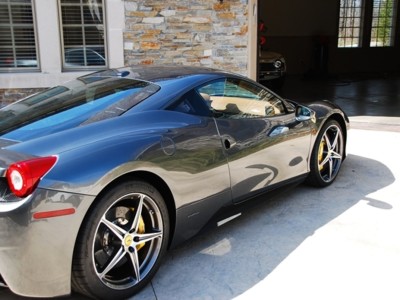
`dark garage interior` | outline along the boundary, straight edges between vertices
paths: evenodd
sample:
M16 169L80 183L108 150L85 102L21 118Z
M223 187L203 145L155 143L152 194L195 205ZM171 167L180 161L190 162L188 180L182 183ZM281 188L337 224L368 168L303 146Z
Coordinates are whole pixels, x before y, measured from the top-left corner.
M400 6L394 5L393 36L391 46L379 47L370 46L372 7L373 3L381 1L366 0L362 18L360 43L359 47L338 47L338 40L340 9L340 3L348 6L348 14L358 14L352 7L361 1L339 1L331 0L327 1L309 0L301 1L279 0L271 0L267 1L259 1L259 18L264 21L267 28L266 33L266 48L282 53L287 61L289 74L311 74L325 71L329 74L358 73L362 72L387 74L400 71L400 36L398 28L400 24ZM384 1L380 2L391 2L391 0Z
M264 29L265 43L261 48L280 53L285 57L287 66L287 76L284 84L279 92L285 97L304 102L326 99L332 100L342 106L349 115L400 116L400 82L399 78L400 64L400 33L398 29L400 25L400 6L390 0L380 1L366 0L363 7L361 1L331 1L308 0L303 1L275 0L259 1L259 19L264 22L266 29ZM388 6L393 7L391 12L391 36L385 36L386 42L385 46L373 42L373 24L379 22L377 26L388 26L388 18L381 20L374 20L381 15L386 16L381 11ZM341 34L352 37L349 43L339 46L338 39ZM356 27L358 21L360 25L360 30L347 31L343 28L341 33L339 27ZM384 7L376 7L380 2ZM353 20L357 15L359 20ZM384 34L389 35L387 29Z

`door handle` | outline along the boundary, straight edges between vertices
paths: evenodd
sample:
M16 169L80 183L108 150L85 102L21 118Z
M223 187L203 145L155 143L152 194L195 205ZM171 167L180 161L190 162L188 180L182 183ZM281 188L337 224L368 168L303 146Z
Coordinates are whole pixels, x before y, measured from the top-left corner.
M228 139L224 139L224 144L223 142L225 149L230 149L231 145L230 141Z
M224 137L223 140L223 145L226 150L230 149L231 148L235 145L236 145L236 143L233 139L228 137Z

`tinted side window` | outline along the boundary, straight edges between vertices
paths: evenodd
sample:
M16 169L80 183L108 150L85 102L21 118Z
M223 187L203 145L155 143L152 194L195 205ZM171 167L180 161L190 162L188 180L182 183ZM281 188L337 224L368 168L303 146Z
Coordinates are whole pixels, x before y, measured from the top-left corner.
M192 90L184 95L169 108L171 110L194 115L203 116L211 116L212 112L210 108L206 103L204 98L196 91Z
M93 75L88 75L69 82L64 85L53 88L11 104L0 109L0 137L9 139L21 141L71 128L120 116L158 91L160 86L146 82L126 78L112 77L97 77Z
M282 100L270 91L243 79L231 78L220 80L218 80L208 84L198 89L198 91L205 99L208 98L210 102L210 105L216 117L225 118L246 118L269 117L284 114L285 110Z

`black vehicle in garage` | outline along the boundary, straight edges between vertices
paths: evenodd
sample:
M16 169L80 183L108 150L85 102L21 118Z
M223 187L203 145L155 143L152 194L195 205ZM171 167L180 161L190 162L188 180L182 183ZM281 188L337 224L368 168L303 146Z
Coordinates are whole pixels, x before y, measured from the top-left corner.
M283 55L279 53L271 51L264 50L260 52L258 67L258 75L259 73L258 81L265 86L275 91L279 91L282 87L285 81L286 75L286 61Z

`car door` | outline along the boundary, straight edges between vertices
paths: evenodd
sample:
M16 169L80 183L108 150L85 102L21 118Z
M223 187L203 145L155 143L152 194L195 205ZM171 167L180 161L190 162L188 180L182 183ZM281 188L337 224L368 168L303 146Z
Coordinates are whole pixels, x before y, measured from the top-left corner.
M311 134L311 127L309 121L302 122L297 120L293 106L287 103L267 89L241 78L227 78L212 82L202 87L198 91L208 102L214 113L214 117L228 162L231 181L231 189L234 202L239 202L250 196L261 192L274 185L306 173L308 169L308 162L310 150Z
M212 117L211 112L202 98L195 90L191 90L183 95L167 109L184 114L174 116L176 122L182 116L182 123L187 125L180 128L175 128L166 132L164 136L165 144L171 146L173 143L173 159L166 159L171 164L167 167L178 174L172 188L177 188L174 192L175 200L177 207L183 206L206 199L210 203L214 202L214 208L218 208L231 202L230 183L229 170L226 157L220 139L216 125ZM209 205L209 210L214 209ZM190 115L190 118L184 115Z

